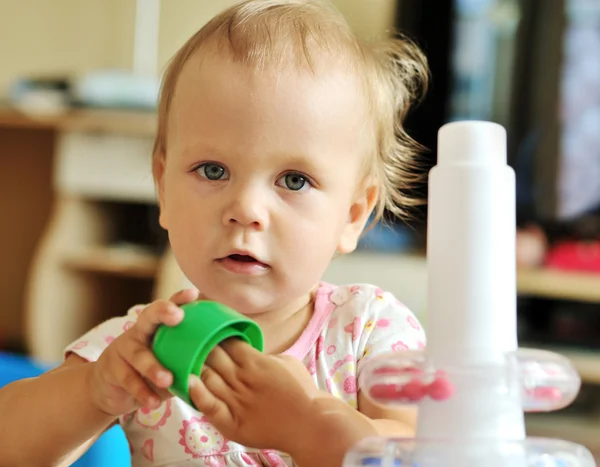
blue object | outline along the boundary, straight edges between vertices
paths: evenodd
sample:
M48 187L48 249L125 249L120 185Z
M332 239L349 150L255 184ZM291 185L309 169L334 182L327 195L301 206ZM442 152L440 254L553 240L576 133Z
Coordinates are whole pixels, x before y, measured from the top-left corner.
M160 87L160 79L156 77L143 76L120 70L107 69L93 71L79 78L75 83L74 89L75 99L86 106L105 108L127 108L151 110L155 110L157 106Z
M370 457L368 458L364 458L362 462L363 467L364 466L375 466L380 467L382 464L382 459L378 457ZM394 466L396 467L400 467L402 466L402 462L398 459L394 460Z
M365 231L359 241L358 249L385 252L393 252L395 253L405 251L413 248L416 239L414 233L407 227L401 223L392 224L380 221L371 226L368 230ZM367 225L374 221L373 215Z
M131 467L131 462L128 444L124 433L120 426L115 426L104 433L92 447L77 461L71 467ZM4 353L0 352L0 388L14 381L25 378L38 376L52 367L45 365L36 362L26 357L14 354Z

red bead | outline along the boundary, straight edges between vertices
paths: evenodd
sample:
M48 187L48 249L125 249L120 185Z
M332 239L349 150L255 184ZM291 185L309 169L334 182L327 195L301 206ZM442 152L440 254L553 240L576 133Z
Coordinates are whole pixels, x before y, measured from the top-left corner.
M422 382L418 379L414 379L403 386L403 393L406 399L412 402L420 401L427 393L426 388Z
M558 401L562 399L562 393L558 388L549 386L550 387L536 387L533 391L533 396L535 399L539 399L553 401Z
M403 389L402 387L394 384L378 384L371 387L369 394L370 397L376 400L383 400L390 401L402 399L404 398Z
M373 373L375 375L396 375L400 373L399 369L395 367L389 366L391 367L383 366L374 370Z
M454 388L452 384L449 380L445 378L439 377L429 384L426 389L428 394L432 399L440 401L449 399L454 393Z
M421 369L417 367L401 367L401 368L389 366L383 366L374 370L372 374L379 375L393 376L402 375L407 375L412 374L414 375L422 373Z

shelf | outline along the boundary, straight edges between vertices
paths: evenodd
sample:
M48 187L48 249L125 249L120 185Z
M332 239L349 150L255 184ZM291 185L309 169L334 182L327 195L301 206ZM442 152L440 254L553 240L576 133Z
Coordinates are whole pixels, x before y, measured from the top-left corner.
M547 269L519 269L517 276L517 284L518 292L523 295L537 296L541 297L566 300L573 300L585 302L600 303L600 274L585 273L568 271L562 271Z
M106 133L153 137L156 131L157 117L155 112L149 112L122 110L78 109L73 109L59 115L43 117L30 116L10 108L0 107L0 127L13 128L46 129L64 131L75 131L97 133Z
M118 247L100 247L87 249L69 254L65 260L65 266L82 271L94 272L132 278L152 279L156 277L159 266L159 257L142 249L116 246Z
M600 418L594 418L590 416L564 415L557 413L550 413L548 414L526 414L526 427L528 436L555 438L562 439L580 444L588 448L596 458L600 455Z
M380 253L364 250L336 258L331 264L324 279L334 283L363 282L374 283L391 292L404 301L408 299L410 307L415 311L421 312L426 309L427 281L427 264L425 254L398 254ZM547 269L528 269L520 268L517 272L517 289L519 294L554 299L580 301L600 304L600 274L585 273L570 271L562 271Z

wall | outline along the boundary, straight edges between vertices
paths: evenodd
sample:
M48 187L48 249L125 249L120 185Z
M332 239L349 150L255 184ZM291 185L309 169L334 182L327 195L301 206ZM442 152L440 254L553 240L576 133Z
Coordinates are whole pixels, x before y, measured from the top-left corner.
M38 74L42 75L65 74L75 75L99 68L130 68L132 63L133 29L136 1L131 0L0 0L0 96L5 94L8 86L19 76ZM233 4L237 0L161 0L160 38L158 56L159 65L163 65L179 46L200 26L216 13ZM333 0L334 4L344 13L358 34L368 38L382 34L393 22L395 0Z
M85 0L0 0L0 61L2 65L0 69L0 91L4 91L7 85L19 75L41 73L46 74L79 73L95 68L122 65L126 64L125 57L119 47L122 33L127 30L117 26L118 20L119 0L103 0L99 1ZM109 28L115 29L117 34L109 32Z

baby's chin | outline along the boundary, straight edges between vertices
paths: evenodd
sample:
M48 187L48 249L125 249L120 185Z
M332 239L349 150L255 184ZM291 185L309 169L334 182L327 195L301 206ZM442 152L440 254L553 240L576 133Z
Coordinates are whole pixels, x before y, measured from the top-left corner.
M280 281L262 280L242 283L234 281L228 281L221 278L216 279L205 276L206 281L194 281L199 291L201 299L214 301L223 304L248 317L260 321L262 316L269 314L292 313L304 307L310 302L311 298L318 287L319 282L302 288L302 284L293 284L287 281Z
M251 318L256 317L270 311L276 310L279 308L277 303L273 303L273 301L268 299L269 294L262 290L246 290L242 291L229 289L228 291L222 290L209 290L205 291L201 289L199 299L214 301L223 304L244 315Z

